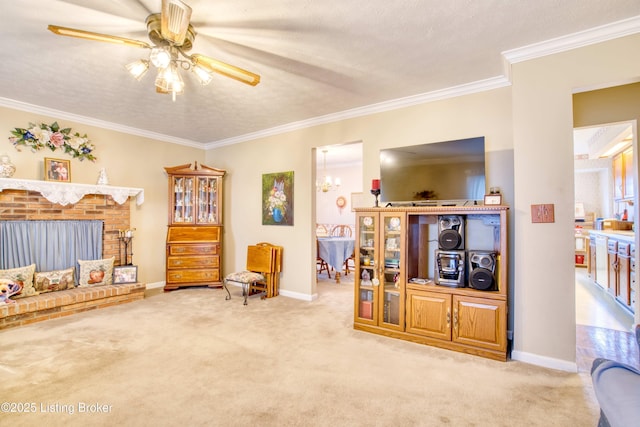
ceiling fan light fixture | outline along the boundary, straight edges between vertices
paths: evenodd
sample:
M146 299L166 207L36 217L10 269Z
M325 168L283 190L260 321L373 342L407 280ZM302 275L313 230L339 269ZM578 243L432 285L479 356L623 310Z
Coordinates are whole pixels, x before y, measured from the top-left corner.
M131 75L139 81L140 81L147 72L149 68L149 61L141 59L134 62L130 63L125 66Z
M156 91L160 93L172 94L173 101L175 99L176 95L184 93L184 83L176 65L173 63L168 67L160 69L155 81Z
M156 67L160 69L167 68L172 60L171 54L166 48L162 47L153 47L151 51L149 58L152 64Z
M210 72L206 69L205 68L198 65L192 65L191 68L192 71L202 86L207 85L208 85L211 81L213 77L211 72Z
M157 93L172 94L175 101L176 94L183 94L185 85L179 72L181 67L184 71L191 70L202 86L209 84L213 78L213 73L220 74L246 84L254 86L260 82L260 75L201 54L188 55L187 53L193 46L193 42L197 33L191 22L192 8L181 0L161 0L162 6L161 13L152 13L147 16L146 21L148 36L152 44L145 42L113 35L97 33L78 29L49 25L47 29L58 35L96 41L113 43L131 47L150 49L148 58L135 61L124 66L134 78L140 81L147 72L152 63L157 69L155 84Z
M162 9L161 32L164 38L174 44L180 46L184 42L189 28L192 11L191 7L179 0L162 0Z

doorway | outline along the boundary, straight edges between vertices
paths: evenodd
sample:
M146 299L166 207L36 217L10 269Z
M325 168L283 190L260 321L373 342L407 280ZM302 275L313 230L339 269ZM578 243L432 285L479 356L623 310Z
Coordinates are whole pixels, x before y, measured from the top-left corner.
M634 322L634 316L630 308L621 303L624 299L618 295L617 283L609 283L618 279L615 275L610 276L607 269L610 255L605 243L604 251L590 243L597 233L608 234L609 230L596 230L604 224L614 224L615 229L629 226L637 220L635 207L638 196L625 198L618 187L620 183L616 176L614 163L623 152L636 152L635 122L623 122L574 129L574 174L576 211L575 234L576 239L575 268L576 350L576 361L579 372L589 372L594 358L603 357L626 362L630 358L637 361L637 352L628 353L635 345L632 329ZM637 162L633 161L632 183L637 183ZM634 244L636 239L631 231L624 237ZM593 265L594 258L590 253L597 250L598 268ZM617 230L611 230L612 235L616 236ZM638 184L632 184L635 189Z
M351 236L355 237L355 214L352 204L357 203L358 195L362 193L362 186L363 142L354 142L344 144L315 147L315 154L316 171L315 176L315 217L313 223L316 228L316 251L318 251L317 236L330 233L339 226L345 226L349 228ZM329 266L329 273L324 269L316 276L318 285L336 285L336 269L341 268L340 286L344 287L353 284L353 274L345 274L342 270L342 266ZM317 286L318 293L321 294L323 286ZM316 269L320 270L321 263L318 259Z

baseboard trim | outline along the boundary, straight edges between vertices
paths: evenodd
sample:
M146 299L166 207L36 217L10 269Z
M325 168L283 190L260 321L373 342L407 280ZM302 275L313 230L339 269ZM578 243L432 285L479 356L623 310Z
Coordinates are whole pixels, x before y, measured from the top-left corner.
M153 289L162 288L164 287L166 282L164 281L160 281L162 282L147 283L146 285L146 289L149 290Z
M543 367L568 372L575 373L579 372L576 363L534 354L530 353L513 350L511 354L511 359Z
M318 298L318 294L305 294L286 290L280 289L279 294L283 296L299 300L306 301L310 302L315 300Z
M310 302L316 300L319 296L316 294L310 295L286 290L282 289L279 289L279 295L299 300L306 301ZM232 286L241 287L242 285L238 283L234 282L229 282L226 284Z

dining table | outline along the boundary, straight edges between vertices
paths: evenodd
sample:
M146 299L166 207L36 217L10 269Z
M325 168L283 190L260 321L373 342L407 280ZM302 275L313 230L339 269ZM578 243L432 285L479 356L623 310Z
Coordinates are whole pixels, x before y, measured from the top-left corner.
M330 266L335 270L336 283L340 283L340 277L345 261L354 254L355 239L348 237L317 237L318 241L318 256L321 258Z

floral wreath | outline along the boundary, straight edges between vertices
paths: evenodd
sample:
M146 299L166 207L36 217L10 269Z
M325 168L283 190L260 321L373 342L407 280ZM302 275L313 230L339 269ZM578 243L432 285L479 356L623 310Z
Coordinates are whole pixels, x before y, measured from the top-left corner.
M21 151L20 146L26 146L30 148L33 153L46 147L53 151L59 149L75 158L82 160L86 159L93 162L97 159L92 153L95 148L88 138L86 134L82 136L76 132L74 134L70 128L61 129L57 122L50 125L43 123L36 124L30 123L28 129L16 128L10 132L13 136L9 137L9 141L13 144L17 151Z

